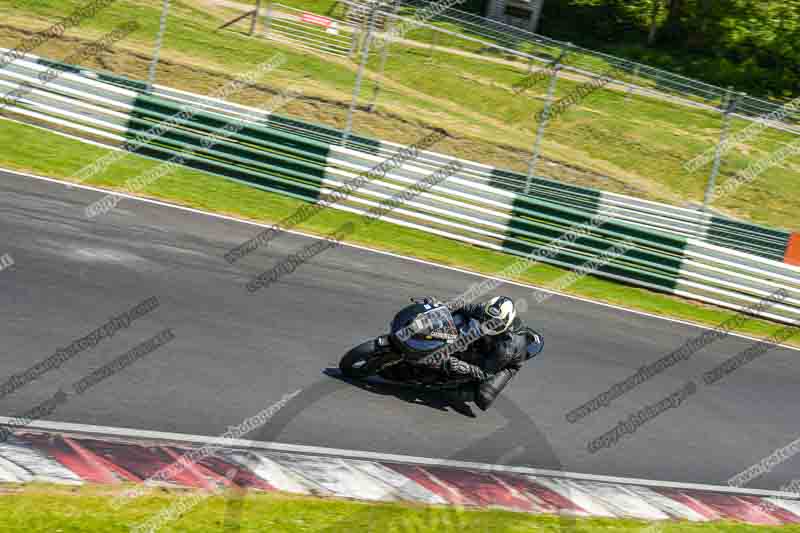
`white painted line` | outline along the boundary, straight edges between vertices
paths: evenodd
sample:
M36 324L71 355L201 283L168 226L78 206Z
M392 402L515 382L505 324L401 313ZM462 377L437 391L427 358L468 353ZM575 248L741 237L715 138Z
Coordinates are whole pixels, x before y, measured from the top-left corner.
M784 498L792 500L800 500L796 493L704 484L673 482L613 476L573 473L555 470L499 465L374 452L348 450L315 446L256 441L244 439L234 439L148 430L142 430L64 422L35 420L20 431L35 430L148 441L165 441L192 444L197 444L314 455L321 455L339 458L361 459L384 462L395 462L425 466L443 466L455 468L571 479L615 484L691 490L713 491L723 493ZM13 418L0 416L0 425L12 422Z
M502 282L510 285L532 289L574 300L648 317L691 326L706 330L714 330L715 328L705 325L694 323L689 321L662 316L564 293L525 283L513 281L456 267L444 265L420 259L349 243L341 242L341 246L367 251L378 254L436 267L461 273ZM39 180L64 186L68 188L78 188L106 194L111 194L139 202L171 208L224 220L236 222L262 228L270 228L272 224L256 222L179 205L155 199L146 198L112 190L95 187L8 169L0 168L1 172ZM292 229L282 230L291 234L325 241L326 237L306 233ZM763 339L742 334L730 332L729 335L750 340L762 343ZM768 343L773 345L792 350L800 351L798 347Z

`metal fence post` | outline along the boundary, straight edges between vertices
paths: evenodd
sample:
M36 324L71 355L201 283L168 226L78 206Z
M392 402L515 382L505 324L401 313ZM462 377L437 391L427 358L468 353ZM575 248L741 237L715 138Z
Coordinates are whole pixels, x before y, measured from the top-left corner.
M359 17L361 21L356 24L353 24L353 32L350 50L348 54L350 58L354 58L357 52L359 44L365 23L364 19ZM361 7L360 5L356 7L352 5L348 5L348 18L352 19L349 14L353 12L357 14Z
M367 61L374 28L374 24L375 16L379 6L379 2L375 2L371 8L367 25L366 35L362 49L360 64L357 73L351 101L347 116L347 120L345 130L342 139L342 145L346 145L352 131L353 116L357 105L358 98L360 93L363 76Z
M537 32L543 6L545 0L534 0L532 2L535 6L531 15L531 19L529 25L530 31L534 33Z
M438 33L434 30L430 45L429 52L429 59L433 60L433 56L437 42L438 37Z
M350 49L348 53L348 57L352 59L355 55L359 38L359 30L358 26L354 26L353 29Z
M148 71L148 92L151 92L154 84L159 56L163 41L170 5L170 0L163 0L162 11L160 21L160 25L155 47Z
M719 142L716 148L713 165L711 171L705 192L702 209L707 210L713 200L714 190L716 181L721 163L722 151L726 143L730 130L732 113L734 112L740 97L740 93L733 97L732 87L729 87L725 95L724 100L723 125Z
M634 66L633 73L633 80L628 84L628 88L625 99L625 103L628 102L633 91L634 83L638 77L640 68L640 66L638 63Z
M541 144L546 126L549 116L559 72L562 67L562 62L566 54L566 50L562 49L560 56L556 59L548 88L546 99L537 130L532 156L529 164L525 188L524 190L525 194L529 193L532 179L539 159Z
M261 4L261 0L256 0L256 6L251 22L249 33L250 37L254 34L256 27L257 20L260 12Z
M379 93L382 86L381 78L383 77L385 71L385 67L388 57L388 53L392 37L392 32L396 24L396 20L392 17L386 16L384 20L388 22L384 28L384 37L379 69L379 73L375 83L371 102L368 107L369 112L374 111ZM392 14L396 15L400 6L400 2L394 1L393 6Z
M270 28L272 19L272 11L273 5L271 1L267 3L266 11L264 17L264 25L262 33L265 38L268 38Z

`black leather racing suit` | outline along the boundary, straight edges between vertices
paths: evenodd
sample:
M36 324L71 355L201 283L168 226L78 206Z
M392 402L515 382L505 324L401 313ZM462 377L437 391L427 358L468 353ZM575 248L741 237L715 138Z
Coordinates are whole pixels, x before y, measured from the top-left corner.
M486 410L520 369L525 359L527 344L527 337L520 319L516 317L510 329L502 334L494 336L485 335L470 345L465 351L449 354L445 351L435 352L415 361L408 361L413 365L438 371L449 377L472 377L472 382L461 386L455 393L462 401L474 401L482 410ZM479 323L486 320L483 304L468 304L452 312L457 322L466 323L473 319Z

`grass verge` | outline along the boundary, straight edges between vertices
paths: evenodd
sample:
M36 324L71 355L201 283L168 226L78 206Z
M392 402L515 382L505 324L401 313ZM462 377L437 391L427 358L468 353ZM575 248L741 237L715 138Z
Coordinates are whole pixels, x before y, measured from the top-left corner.
M200 209L266 223L279 221L297 209L303 202L189 169L182 168L150 185L138 194ZM66 180L80 169L104 155L108 150L25 125L0 119L0 146L8 147L0 153L0 166ZM469 245L416 230L378 221L350 236L346 241L491 275L518 261L515 257ZM734 316L734 312L593 277L588 275L567 288L565 292L595 300L706 325L715 326ZM114 164L104 173L90 180L88 184L121 191L126 181L146 172L161 163L133 155L129 155ZM326 236L347 221L357 221L357 215L326 208L296 229ZM515 280L546 287L569 271L549 265L536 264ZM780 327L775 323L754 319L745 323L738 332L764 338ZM786 343L800 347L800 339L792 339Z
M510 87L525 74L525 66L494 62L487 58L417 47L393 44L376 110L369 113L363 105L354 116L356 132L402 143L411 143L420 127L443 126L454 137L437 148L449 154L520 171L526 170L536 126L534 115L542 108L546 82L516 96ZM683 169L683 163L715 145L722 124L718 113L678 105L662 99L634 95L627 97L617 88L603 87L548 125L542 147L544 158L537 172L554 179L679 205L701 201L710 165L691 174ZM248 71L279 50L287 55L287 65L270 75L267 85L274 91L300 82L305 96L286 110L290 115L343 128L357 67L350 61L288 47L277 42L244 36L247 20L232 30L215 31L222 22L240 13L215 0L174 1L158 72L158 80L178 88L206 93L220 86L229 75ZM118 0L96 17L67 33L66 39L95 40L121 22L136 20L142 28L84 66L109 70L144 80L159 20L159 5L141 0ZM714 201L714 209L759 223L796 230L800 195L795 194L800 168L796 156L778 164L732 194ZM31 30L41 30L79 4L81 0L21 0L13 6L0 6L0 45L13 47ZM738 144L723 160L718 184L795 139L795 135L769 130L749 141ZM57 59L67 57L74 44L60 39L43 45L33 52ZM374 53L362 91L362 104L371 99L379 58ZM321 0L285 0L290 5L328 12L332 4ZM559 81L556 97L566 96L582 81L565 76ZM259 104L258 91L243 91L240 102ZM734 119L733 129L738 132L750 123Z
M499 510L481 510L393 503L364 503L344 500L282 494L248 492L242 503L242 512L235 524L226 521L226 494L207 494L180 490L159 489L116 510L110 503L125 487L97 485L74 487L40 484L26 486L6 485L0 487L0 526L5 533L123 533L181 501L196 500L197 504L175 520L164 524L158 531L162 533L223 533L230 531L237 533L272 532L303 533L322 531L329 533L372 532L392 533L435 531L439 533L451 533L561 531L565 527L560 517L549 515L536 515ZM800 533L800 526L764 527L722 521L710 523L663 522L645 531L704 533ZM598 518L569 520L570 532L579 533L593 531L628 533L643 532L650 524L639 520Z

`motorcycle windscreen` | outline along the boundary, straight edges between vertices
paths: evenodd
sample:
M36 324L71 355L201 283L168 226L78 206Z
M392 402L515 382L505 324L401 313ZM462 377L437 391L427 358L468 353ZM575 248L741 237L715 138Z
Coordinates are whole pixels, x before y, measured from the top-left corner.
M450 311L447 307L443 306L432 309L421 314L416 318L412 324L416 332L415 337L420 338L426 338L443 340L447 342L453 342L458 338L459 334L455 321Z
M410 325L415 333L404 342L409 349L418 352L430 352L441 348L457 339L459 335L453 316L447 307L438 307L420 314L415 319Z

